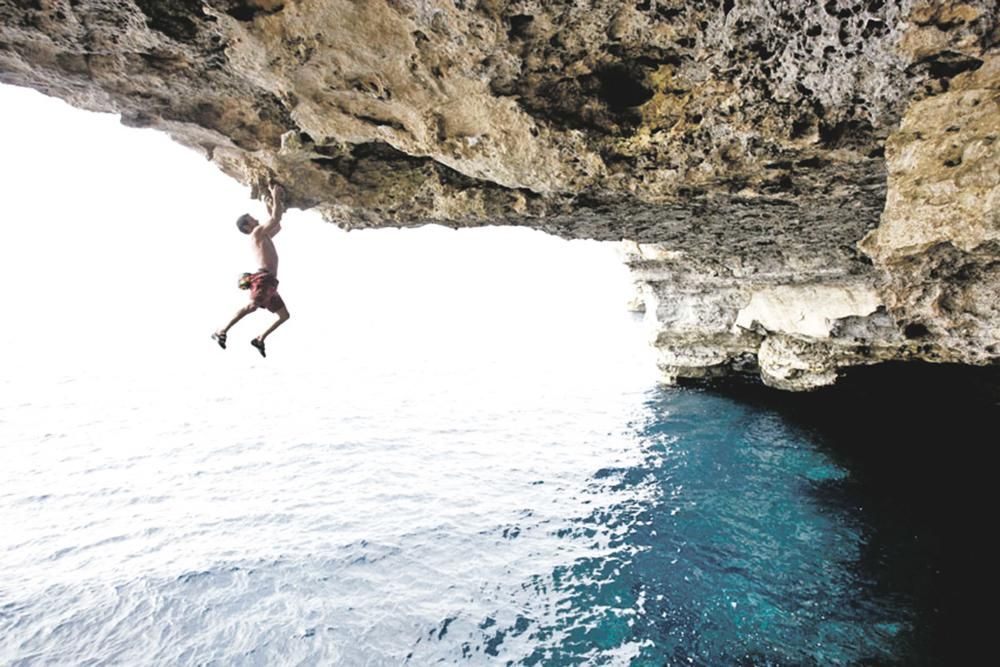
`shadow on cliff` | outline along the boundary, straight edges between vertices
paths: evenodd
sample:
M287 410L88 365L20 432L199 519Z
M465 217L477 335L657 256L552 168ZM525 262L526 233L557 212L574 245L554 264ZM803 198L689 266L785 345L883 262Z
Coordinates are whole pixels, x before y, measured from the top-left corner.
M991 652L991 632L986 626L992 595L994 518L996 470L991 462L1000 426L1000 368L898 363L852 370L833 387L806 394L791 394L749 384L712 385L707 391L773 411L811 435L834 461L850 471L849 490L840 485L816 489L817 500L835 507L847 500L861 503L872 529L857 565L879 595L910 597L921 611L911 637L915 654L907 664L954 664L964 656L982 656Z

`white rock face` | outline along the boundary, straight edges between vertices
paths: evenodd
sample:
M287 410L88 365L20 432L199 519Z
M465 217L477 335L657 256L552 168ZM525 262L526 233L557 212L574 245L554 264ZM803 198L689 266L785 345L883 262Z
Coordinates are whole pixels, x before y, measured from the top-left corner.
M752 331L762 329L766 332L801 336L811 338L829 338L834 325L840 320L847 317L865 317L872 314L883 304L876 290L866 285L843 286L833 285L805 285L799 286L783 285L756 290L751 293L749 304L740 310L736 318L735 327Z

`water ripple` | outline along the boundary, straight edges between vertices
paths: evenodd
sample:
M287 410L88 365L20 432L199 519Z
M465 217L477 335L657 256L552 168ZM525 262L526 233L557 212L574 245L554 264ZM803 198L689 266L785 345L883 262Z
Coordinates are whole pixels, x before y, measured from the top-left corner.
M909 599L883 591L859 561L866 548L867 526L844 492L851 475L775 414L692 390L636 392L618 385L546 404L520 390L471 399L471 411L449 419L439 409L441 398L399 401L384 409L354 404L348 389L332 385L311 403L267 414L267 432L283 433L280 440L262 438L252 386L225 402L207 385L203 402L187 394L150 424L127 419L99 432L89 410L80 405L77 429L54 450L9 455L0 504L7 529L0 547L0 661L18 664L387 664L501 660L518 664L849 664L895 660L913 623ZM210 419L184 406L202 403L221 413ZM332 419L329 404L344 414Z

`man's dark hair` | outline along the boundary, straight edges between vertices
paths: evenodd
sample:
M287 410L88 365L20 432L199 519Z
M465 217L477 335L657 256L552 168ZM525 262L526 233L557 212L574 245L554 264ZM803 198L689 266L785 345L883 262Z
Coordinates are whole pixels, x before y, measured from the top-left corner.
M252 220L252 217L249 213L241 215L236 222L237 228L243 233L248 235L249 231L246 227Z

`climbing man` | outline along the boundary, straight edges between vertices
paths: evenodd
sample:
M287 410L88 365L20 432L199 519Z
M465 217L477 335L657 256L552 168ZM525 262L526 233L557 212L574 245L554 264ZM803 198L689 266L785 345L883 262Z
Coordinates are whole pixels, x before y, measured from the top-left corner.
M250 303L240 309L226 326L211 335L221 348L225 349L228 330L244 317L260 308L264 308L278 315L278 319L258 337L252 340L251 344L265 357L265 340L275 329L288 320L290 316L285 304L277 291L278 281L277 277L278 259L272 238L281 230L280 222L284 211L284 190L279 184L272 184L269 189L271 194L267 205L270 218L263 226L251 214L244 214L237 219L237 227L241 232L250 236L254 252L259 268L254 274L244 274L240 282L240 289L250 289Z

